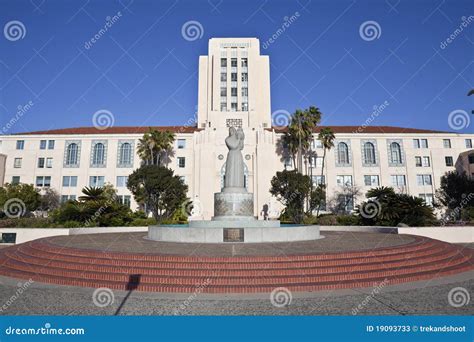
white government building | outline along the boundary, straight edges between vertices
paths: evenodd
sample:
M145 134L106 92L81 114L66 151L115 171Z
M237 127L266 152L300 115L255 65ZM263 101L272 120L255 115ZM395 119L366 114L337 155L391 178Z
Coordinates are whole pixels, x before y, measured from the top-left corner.
M254 214L260 218L263 205L269 205L270 216L276 216L281 206L269 193L271 178L280 170L292 168L290 158L285 158L278 153L279 140L285 128L273 127L270 101L270 78L269 57L260 55L259 39L253 38L214 38L209 41L209 55L199 58L199 92L197 121L188 126L154 127L160 130L169 130L176 134L175 147L169 166L184 179L189 188L188 197L196 203L194 215L209 220L213 215L213 195L221 189L227 149L224 142L229 126L242 127L246 135L243 153L245 162L246 186L249 192L254 192ZM472 145L474 134L461 134L420 129L378 126L361 127L353 126L332 126L336 136L335 147L329 151L325 161L324 180L320 177L323 151L315 135L313 148L317 156L306 169L316 182L326 181L328 198L336 194L347 193L347 188L360 188L360 197L346 201L348 211L361 200L366 191L375 186L392 186L398 190L423 198L430 204L444 172L459 168L474 176L474 152ZM54 187L64 200L77 198L84 186L100 186L109 182L118 189L119 198L136 210L137 205L126 187L127 176L141 164L136 152L137 142L149 127L78 127L0 136L0 183L31 183L39 188Z

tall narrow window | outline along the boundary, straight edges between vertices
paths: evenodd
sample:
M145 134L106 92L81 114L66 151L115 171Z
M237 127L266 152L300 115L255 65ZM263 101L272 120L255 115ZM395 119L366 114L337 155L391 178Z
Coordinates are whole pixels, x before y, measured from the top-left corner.
M92 163L94 166L98 166L106 164L105 163L105 147L103 143L96 143L93 148L93 152Z
M346 143L342 142L341 141L338 145L338 151L337 158L338 164L349 164L349 155L348 146Z
M66 155L66 165L77 165L78 163L78 146L76 143L72 143L68 145Z
M375 148L373 143L369 142L366 142L364 145L364 163L373 165L376 164Z
M123 166L132 164L132 148L130 143L126 142L120 146L119 155L119 165Z
M396 142L392 142L390 146L390 152L391 162L395 164L401 164L402 162L401 148L399 144Z

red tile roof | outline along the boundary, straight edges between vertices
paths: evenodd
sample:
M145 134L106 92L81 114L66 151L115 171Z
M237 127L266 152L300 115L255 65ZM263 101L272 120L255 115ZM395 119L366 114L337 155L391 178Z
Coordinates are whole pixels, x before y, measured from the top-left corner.
M148 131L149 127L147 126L122 126L120 127L111 127L102 130L94 127L82 127L57 129L19 133L16 134L20 135L69 135L96 134L100 135L107 134L142 134ZM441 131L412 128L407 128L391 126L370 126L366 127L358 126L320 126L315 129L315 132L319 132L321 128L330 127L334 133L370 133L374 134L381 133L393 134L414 133L450 133ZM176 133L191 133L202 130L196 127L184 126L152 126L151 128L161 131L170 131ZM275 126L266 130L273 130L278 133L282 133L286 131L287 127L277 127Z
M199 130L198 128L189 126L142 126L144 127L136 126L119 126L117 127L111 127L103 129L99 129L95 127L87 127L67 128L57 129L19 133L17 134L26 135L44 135L48 134L63 135L67 135L76 134L74 135L89 134L142 134L146 132L151 128L161 131L169 131L175 133L192 133Z
M391 134L416 133L450 133L450 132L431 130L426 129L408 128L392 126L369 126L365 127L361 126L318 126L315 130L315 132L319 132L323 128L331 128L334 133L367 133L378 134L382 133ZM288 127L275 127L275 126L271 128L278 133L282 133L286 131Z

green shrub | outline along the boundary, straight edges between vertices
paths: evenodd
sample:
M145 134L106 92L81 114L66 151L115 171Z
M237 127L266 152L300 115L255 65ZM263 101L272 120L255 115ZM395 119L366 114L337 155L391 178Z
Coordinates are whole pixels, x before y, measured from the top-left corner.
M319 225L328 226L337 225L337 219L335 215L331 214L327 214L325 215L320 215L322 216L318 217L317 222Z
M131 223L130 221L129 226L133 226L138 227L143 226L156 225L157 223L157 221L153 218L135 218Z
M67 221L62 224L62 226L65 228L79 228L84 226L81 222L75 221Z
M341 216L337 216L336 220L338 225L347 226L353 226L361 224L357 216L351 215L339 215Z

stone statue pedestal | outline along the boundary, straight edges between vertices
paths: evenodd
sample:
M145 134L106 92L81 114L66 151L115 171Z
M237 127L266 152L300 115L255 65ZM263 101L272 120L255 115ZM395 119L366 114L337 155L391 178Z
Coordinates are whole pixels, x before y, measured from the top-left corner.
M211 220L255 220L253 215L254 209L253 193L247 193L244 188L242 192L225 192L232 189L225 188L223 192L217 193L214 194L214 216Z

